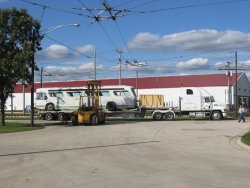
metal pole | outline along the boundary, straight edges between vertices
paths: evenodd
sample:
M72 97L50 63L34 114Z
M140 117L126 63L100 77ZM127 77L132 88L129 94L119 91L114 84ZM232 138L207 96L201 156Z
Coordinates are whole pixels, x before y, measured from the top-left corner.
M34 34L34 30L33 32L32 41L32 45L33 55L32 59L31 74L31 127L35 126L34 125L34 76L35 60L35 47Z
M119 85L121 85L121 73L122 69L121 64L121 53L123 53L121 50L121 49L118 50L119 56Z
M23 85L23 115L25 115L25 84L23 83L22 87Z
M44 87L43 86L43 67L41 67L40 74L40 88Z
M138 99L138 70L136 70L136 93Z
M237 64L238 64L237 60L238 62L237 57L237 50L235 53L235 69L236 67L235 72L236 81L235 86L235 113L237 118L237 113L238 109L237 111L238 105L238 86L237 81L238 83L237 78L238 80L237 71Z
M13 96L12 92L10 96L11 100L11 115L13 115Z
M228 70L227 72L228 76L227 74L228 88L228 97L227 95L228 99L227 101L228 103L228 110L230 110L230 71Z
M96 49L94 52L94 80L96 80Z

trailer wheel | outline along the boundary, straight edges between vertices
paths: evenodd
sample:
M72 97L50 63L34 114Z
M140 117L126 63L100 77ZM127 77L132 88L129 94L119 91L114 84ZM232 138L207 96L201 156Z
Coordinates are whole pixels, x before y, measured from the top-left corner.
M106 106L106 108L110 111L115 111L116 110L116 106L115 102L108 102Z
M99 122L97 115L94 114L91 118L91 124L93 125L97 125Z
M211 117L213 120L221 120L222 119L222 115L221 112L217 111L213 111L215 112L212 112Z
M163 117L161 112L155 112L153 116L153 119L156 120L161 120Z
M45 108L45 110L50 111L54 111L55 109L55 107L53 103L48 103Z
M55 118L54 117L52 113L46 113L45 116L45 120L50 121L51 121Z
M59 113L58 115L58 119L59 121L63 121L64 117L63 118L64 114L63 113Z
M70 119L68 114L64 113L59 113L58 116L58 120L61 121L68 121Z
M170 121L174 120L174 113L170 112L167 112L165 115L166 120L170 120Z

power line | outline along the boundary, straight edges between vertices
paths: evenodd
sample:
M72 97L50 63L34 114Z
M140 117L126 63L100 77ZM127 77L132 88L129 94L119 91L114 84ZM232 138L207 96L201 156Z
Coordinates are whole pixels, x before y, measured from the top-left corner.
M106 31L102 25L99 21L100 20L96 20L96 21L99 25L110 41L116 50L117 49L119 49L117 47L111 38ZM77 0L93 15L91 16L96 17L91 10L92 9L90 9L85 5L86 4L81 1L81 0Z
M57 41L57 40L52 38L47 35L45 35L46 37L53 41L66 47L72 50L73 51L78 53L86 57L87 58L93 58L90 56L86 55L79 51L61 42Z
M128 0L127 2L119 4L120 5L115 6L115 8L117 8L128 4L135 1L136 0Z
M128 9L133 9L141 7L146 5L151 4L157 1L160 1L158 0L151 0L151 1L137 5L138 6L131 7Z
M40 23L42 23L42 22L44 15L46 7L43 7L43 9L42 14L40 19Z
M76 15L80 16L89 17L88 15L83 15L85 14L78 13L63 9L53 7L46 5L41 4L26 0L18 0L32 5L41 7L54 10L62 12Z
M167 11L171 11L181 9L195 8L199 7L210 6L226 4L234 3L239 2L250 1L248 0L232 0L228 1L224 1L208 3L193 4L181 6L166 8L157 9L153 10L139 11L135 11L131 10L127 12L132 12L140 14L140 13L144 14L145 13L153 13Z

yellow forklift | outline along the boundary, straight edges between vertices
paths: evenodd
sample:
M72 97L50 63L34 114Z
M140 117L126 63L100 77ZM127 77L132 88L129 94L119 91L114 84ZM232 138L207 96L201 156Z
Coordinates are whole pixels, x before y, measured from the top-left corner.
M105 124L105 114L103 110L100 105L100 94L101 82L97 80L95 80L87 82L87 90L86 92L87 96L82 96L80 97L79 106L78 110L75 111L72 119L72 123L73 125L84 124L96 125L101 124Z

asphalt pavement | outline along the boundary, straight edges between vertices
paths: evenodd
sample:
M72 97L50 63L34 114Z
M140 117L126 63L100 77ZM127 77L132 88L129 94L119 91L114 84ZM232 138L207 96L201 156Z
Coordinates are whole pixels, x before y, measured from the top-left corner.
M8 188L22 188L31 187L42 188L46 187L61 188L67 187L108 188L150 188L154 187L161 188L171 187L180 188L209 188L213 187L242 188L250 187L250 167L249 163L250 152L236 142L250 127L250 121L239 123L235 120L225 120L223 121L155 121L139 122L113 121L101 126L71 126L67 125L53 126L46 126L44 129L26 132L0 134L0 177L1 187Z

